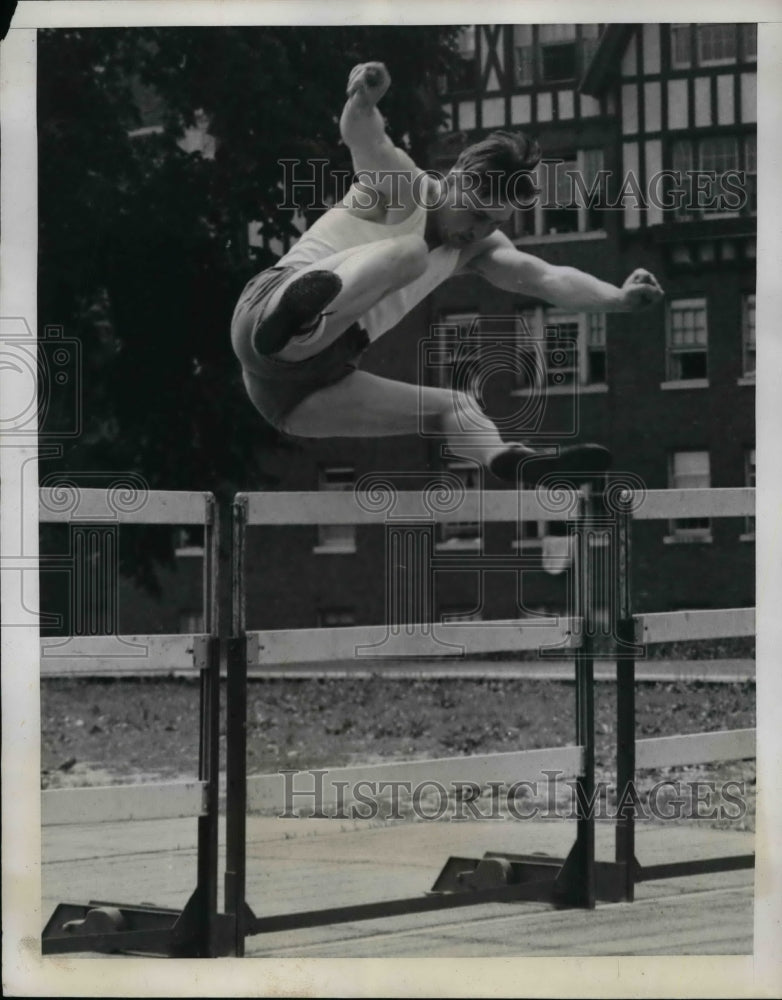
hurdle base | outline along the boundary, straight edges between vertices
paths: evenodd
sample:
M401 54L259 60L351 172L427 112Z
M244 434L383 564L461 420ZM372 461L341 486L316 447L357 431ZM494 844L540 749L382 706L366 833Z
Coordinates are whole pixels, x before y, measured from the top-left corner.
M151 957L215 957L230 954L232 925L231 919L223 914L212 915L209 933L204 930L204 914L196 891L182 911L151 905L128 905L94 900L87 903L59 903L45 926L41 935L42 955L83 952L133 954Z
M755 854L747 854L650 865L642 865L634 858L634 877L636 882L709 874L720 873L731 871L753 869L755 865Z
M595 899L604 902L618 902L624 899L624 864L616 862L594 861L594 893L588 893L578 880L573 852L565 859L542 854L512 854L500 852L487 852L480 858L449 857L431 888L430 893L472 893L505 885L526 885L538 887L539 896L524 895L524 899L535 899L563 907L590 907Z

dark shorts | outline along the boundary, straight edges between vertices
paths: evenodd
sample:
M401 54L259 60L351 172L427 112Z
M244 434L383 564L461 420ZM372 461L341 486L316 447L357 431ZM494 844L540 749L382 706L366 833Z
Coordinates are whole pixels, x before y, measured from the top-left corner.
M318 354L301 361L292 362L269 356L258 355L251 346L253 331L264 313L269 296L298 269L292 268L272 268L255 276L245 287L237 303L232 324L232 342L243 369L243 380L250 399L258 411L271 425L285 433L285 419L301 402L320 389L338 382L357 369L361 356L369 345L368 334L355 323Z

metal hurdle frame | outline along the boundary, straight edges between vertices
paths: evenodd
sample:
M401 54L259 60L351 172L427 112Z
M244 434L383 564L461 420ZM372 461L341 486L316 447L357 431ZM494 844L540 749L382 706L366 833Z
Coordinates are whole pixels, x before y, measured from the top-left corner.
M586 530L592 510L588 494L574 493L576 516L544 506L535 492L467 492L459 508L435 514L434 521L473 520L517 521L523 508L525 517L575 521L578 540L572 615L562 624L540 628L528 622L471 624L472 652L537 648L553 638L575 650L576 747L340 769L330 772L327 780L374 776L448 771L460 777L489 777L489 768L502 767L515 778L533 773L513 769L558 764L564 769L575 766L578 812L576 839L567 857L488 853L481 859L449 858L429 893L416 897L258 917L246 902L246 817L249 784L255 804L281 802L281 775L247 777L246 749L248 665L274 664L280 657L312 661L353 655L360 644L375 645L388 634L384 626L247 632L245 612L245 551L247 527L261 525L383 524L387 508L372 497L343 493L287 493L237 494L233 505L232 584L232 634L228 645L225 911L235 921L232 954L243 956L246 935L500 901L533 900L591 908L597 900L621 899L620 868L612 862L595 862L594 814L589 807L594 791L594 720L592 626L589 617L590 552ZM394 511L408 520L432 521L432 508L424 505L421 493L394 492ZM413 655L418 632L407 627L399 645L389 641L383 655ZM441 637L464 638L464 625L437 625Z
M42 932L42 953L89 952L118 952L173 957L209 957L223 952L224 918L218 912L219 729L220 670L219 625L219 518L214 496L210 492L136 491L123 492L76 488L71 485L39 490L39 521L44 523L195 525L204 527L203 593L204 634L127 636L91 635L41 640L42 658L59 646L61 654L51 659L77 672L87 657L134 670L142 660L165 657L163 668L200 671L198 781L42 791L42 820L49 825L197 816L197 871L195 888L181 911L149 905L130 905L101 901L58 904Z
M755 757L755 730L733 730L637 740L635 716L635 660L647 645L661 642L755 635L755 609L696 610L634 615L632 597L632 525L634 520L659 520L692 517L748 516L755 513L755 491L751 488L712 488L704 489L641 491L624 490L615 497L618 513L619 581L616 658L617 678L617 790L620 802L624 801L640 769ZM617 820L615 832L615 859L622 872L622 899L633 902L637 882L674 877L754 868L754 854L641 866L635 855L635 811L629 807Z

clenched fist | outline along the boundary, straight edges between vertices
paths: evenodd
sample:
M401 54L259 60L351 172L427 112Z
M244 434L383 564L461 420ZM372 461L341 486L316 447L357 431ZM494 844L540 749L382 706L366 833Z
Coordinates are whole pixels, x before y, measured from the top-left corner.
M348 99L355 95L361 103L373 106L383 97L391 83L391 79L387 69L383 63L377 62L356 65L350 73L347 88Z
M653 274L644 269L640 268L632 272L622 286L623 304L625 311L637 311L653 305L660 301L665 294Z

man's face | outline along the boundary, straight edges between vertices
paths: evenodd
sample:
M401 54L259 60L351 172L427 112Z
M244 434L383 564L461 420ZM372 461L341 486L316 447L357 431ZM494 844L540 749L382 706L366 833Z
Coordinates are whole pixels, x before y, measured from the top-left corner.
M508 221L514 214L513 206L489 192L478 192L474 175L452 172L445 177L440 206L436 214L439 237L445 245L460 248L482 240Z

